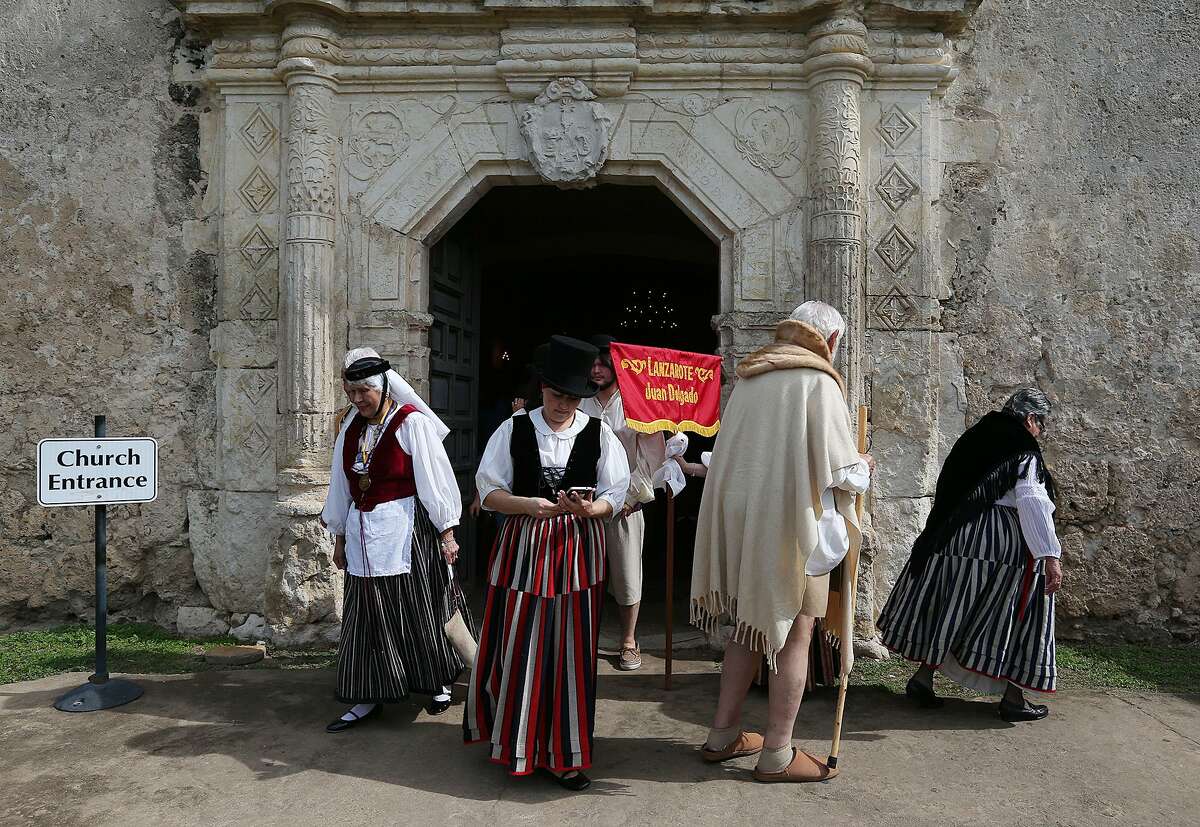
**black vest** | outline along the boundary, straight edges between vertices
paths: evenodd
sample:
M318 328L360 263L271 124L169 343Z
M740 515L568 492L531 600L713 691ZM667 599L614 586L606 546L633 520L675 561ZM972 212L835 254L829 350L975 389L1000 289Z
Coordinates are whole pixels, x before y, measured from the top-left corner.
M593 416L575 439L563 477L556 485L551 485L541 466L535 428L529 415L513 416L513 425L510 452L513 464L513 495L525 497L541 497L553 501L557 499L557 491L564 491L573 487L595 487L597 483L597 471L601 450L601 420Z

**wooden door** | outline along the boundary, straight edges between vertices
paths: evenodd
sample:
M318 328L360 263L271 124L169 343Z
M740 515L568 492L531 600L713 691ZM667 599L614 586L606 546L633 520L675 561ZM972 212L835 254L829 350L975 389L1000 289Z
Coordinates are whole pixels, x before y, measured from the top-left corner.
M432 248L430 255L430 286L429 309L433 319L430 335L430 405L451 430L444 443L458 481L463 500L463 516L457 535L463 554L456 569L462 582L468 582L477 572L475 523L466 512L474 494L474 476L478 461L477 450L479 354L480 268L476 249L451 233Z

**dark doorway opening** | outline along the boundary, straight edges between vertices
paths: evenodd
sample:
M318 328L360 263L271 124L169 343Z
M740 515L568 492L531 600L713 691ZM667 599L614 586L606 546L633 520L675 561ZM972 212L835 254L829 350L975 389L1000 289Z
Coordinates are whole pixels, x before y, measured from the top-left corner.
M664 194L652 186L602 185L583 190L561 190L551 187L499 187L488 192L431 251L431 311L435 318L431 339L431 390L435 409L444 404L461 432L457 442L448 441L468 503L474 494L470 481L488 437L512 412L512 401L527 384L527 366L534 348L554 333L582 337L605 332L622 341L715 354L718 341L710 323L720 306L719 247ZM645 602L661 601L664 590L665 507L661 501L649 509L644 551ZM479 591L495 530L487 512L473 520L464 513L464 559L459 576ZM693 480L677 502L676 593L689 582L694 520L702 487ZM462 351L449 360L439 349L452 340L460 351L476 346L469 366ZM690 435L689 459L710 448L712 440Z

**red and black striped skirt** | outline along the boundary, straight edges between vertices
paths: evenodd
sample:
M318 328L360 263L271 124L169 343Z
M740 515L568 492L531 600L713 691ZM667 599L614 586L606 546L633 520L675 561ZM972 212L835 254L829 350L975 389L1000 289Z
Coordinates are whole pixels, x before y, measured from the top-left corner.
M476 663L472 673L464 715L464 742L490 741L490 760L506 765L513 775L526 775L541 767L559 771L591 767L596 688L598 638L606 575L604 533L601 521L563 515L546 519L523 516L508 516L493 549L489 566L488 590Z

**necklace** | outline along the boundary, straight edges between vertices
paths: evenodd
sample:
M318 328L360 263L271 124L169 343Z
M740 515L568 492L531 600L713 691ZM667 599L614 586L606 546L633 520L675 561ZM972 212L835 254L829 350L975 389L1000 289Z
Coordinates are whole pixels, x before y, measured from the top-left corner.
M359 479L358 486L361 492L367 492L371 486L372 482L369 473L369 468L373 455L386 428L383 425L391 408L391 402L390 397L385 403L380 418L380 427L372 441L369 421L364 434L364 443L360 448L360 453L363 461L364 473ZM369 441L371 442L370 446L365 445Z

